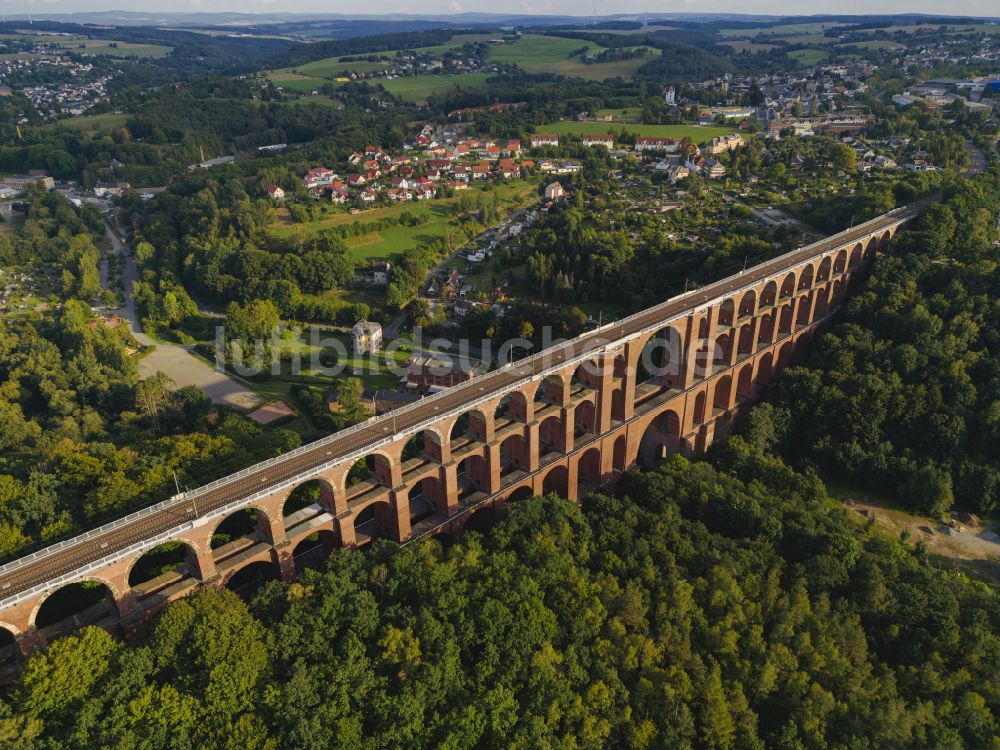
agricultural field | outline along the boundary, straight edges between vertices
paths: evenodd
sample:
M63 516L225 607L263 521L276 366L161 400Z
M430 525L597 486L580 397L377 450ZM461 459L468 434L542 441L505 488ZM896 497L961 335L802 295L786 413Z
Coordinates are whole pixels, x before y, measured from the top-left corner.
M167 46L151 44L131 43L122 41L95 39L84 37L69 37L58 35L34 37L35 41L42 42L60 47L68 52L84 55L98 55L144 57L159 58L170 54L172 48Z
M422 75L378 80L388 92L408 101L423 102L432 94L439 94L459 88L473 88L483 85L491 74L485 73L467 73L462 75L446 76Z
M352 214L346 211L339 211L317 221L303 224L293 223L286 208L274 209L274 219L270 231L277 237L301 235L306 237L323 230L353 223L367 223L408 213L418 217L427 217L427 222L414 226L396 226L346 239L356 261L392 260L407 248L432 243L442 238L459 223L450 208L465 192L454 197L401 204ZM537 183L532 180L513 180L495 185L489 192L497 197L501 213L507 214L530 203L537 197Z
M825 60L828 56L827 51L816 49L803 49L788 52L788 57L801 63L806 66L816 65Z
M642 107L626 107L628 108L610 109L605 109L597 110L595 114L599 117L610 116L613 118L613 122L635 122L641 115L642 111Z
M92 115L80 115L56 121L61 125L83 133L94 134L116 129L125 126L131 115L120 113L105 113Z
M577 77L589 80L604 80L610 78L631 76L644 64L652 60L652 54L642 58L601 63L586 64L578 57L569 57L572 52L586 46L591 53L599 53L607 49L596 43L583 40L551 36L525 35L516 42L493 47L488 58L493 62L515 64L529 73L554 73L569 77Z
M743 40L730 40L718 43L721 45L727 46L738 52L749 52L754 54L762 52L767 52L778 48L779 45L764 43L759 43Z
M291 72L305 77L320 78L334 80L345 72L355 72L359 74L368 74L388 69L391 64L387 61L373 62L366 60L347 62L335 57L315 61L301 65L295 67Z
M801 23L739 29L723 29L718 33L727 37L743 37L766 36L789 37L802 35L823 34L824 30L849 25L844 22L817 22L813 23Z
M734 133L733 127L686 125L656 125L591 122L561 121L539 127L540 131L557 134L594 135L625 130L629 133L639 136L654 137L687 138L699 144L709 141L714 137Z
M893 50L902 48L903 45L897 42L885 40L873 40L854 43L847 43L837 47L856 47L861 49L878 50Z

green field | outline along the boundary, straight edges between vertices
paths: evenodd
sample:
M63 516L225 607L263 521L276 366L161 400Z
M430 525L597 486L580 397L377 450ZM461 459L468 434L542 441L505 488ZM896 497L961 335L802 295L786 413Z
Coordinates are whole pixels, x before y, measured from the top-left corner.
M745 40L729 40L719 43L722 45L727 46L738 52L748 52L752 54L763 52L767 52L777 48L779 45L764 43L758 43Z
M486 73L469 73L453 76L418 75L395 78L372 78L369 83L382 85L388 92L408 101L423 102L432 94L446 92L459 88L471 88L483 85L490 75ZM265 75L278 86L299 92L308 94L324 85L338 86L343 84L332 79L305 76L286 70L268 72Z
M621 122L634 121L640 117L642 112L642 107L626 107L628 108L610 109L602 109L595 112L595 116L611 116L615 122Z
M428 244L442 238L450 228L457 226L457 220L449 208L461 198L461 193L451 198L414 202L369 210L354 214L343 211L314 222L299 224L292 223L286 209L275 209L271 233L278 237L300 236L307 237L322 230L357 222L372 222L382 218L397 217L406 212L419 217L425 216L430 220L418 226L398 226L347 239L347 243L357 261L365 261L393 259L409 247ZM497 196L501 212L509 212L528 204L536 197L537 185L534 181L513 180L493 186L490 192Z
M361 74L367 74L388 69L390 66L390 62L371 62L366 60L350 62L343 62L341 58L335 57L315 61L291 68L291 72L309 77L329 79L335 79L346 71Z
M125 126L130 118L129 114L115 113L105 113L94 115L81 115L58 121L58 124L86 133L92 134L111 130Z
M419 102L425 101L430 94L447 92L459 88L471 88L483 85L491 74L485 73L468 73L463 75L447 76L424 75L378 80L388 92L398 96L405 100Z
M593 53L599 53L607 49L597 43L585 40L551 36L527 35L512 44L499 45L490 50L489 58L492 62L515 64L529 73L553 73L570 77L578 77L590 80L604 80L610 78L631 76L640 67L652 59L652 55L641 58L603 63L585 64L579 56L570 58L570 53L585 46Z
M742 29L722 29L719 33L724 36L733 37L773 36L784 37L813 34L821 34L828 29L844 26L847 22L830 22L820 23L800 23Z
M861 42L853 43L848 43L838 46L847 47L853 46L861 49L880 50L894 50L902 47L901 43L885 40L873 40Z
M809 66L818 64L828 57L828 53L824 50L812 49L802 49L788 52L788 57L804 65Z
M686 125L661 125L625 124L594 122L561 121L538 127L539 132L559 134L594 135L624 130L637 136L679 138L687 138L699 144L709 141L713 137L734 133L733 127Z
M132 43L114 40L95 39L84 37L66 37L58 35L31 37L36 41L55 45L69 52L85 55L102 55L130 57L148 57L157 58L166 56L172 51L171 47L152 44Z

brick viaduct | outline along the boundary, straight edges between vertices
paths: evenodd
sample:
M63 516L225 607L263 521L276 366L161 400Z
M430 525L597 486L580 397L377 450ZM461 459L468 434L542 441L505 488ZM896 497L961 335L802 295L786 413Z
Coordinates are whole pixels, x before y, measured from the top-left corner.
M651 465L668 453L698 454L722 437L770 379L801 356L879 250L916 211L904 208L633 316L419 402L413 410L370 420L343 437L333 436L97 530L0 567L0 633L8 643L0 652L9 669L31 648L88 623L127 635L165 605L204 584L227 586L256 574L292 581L303 558L339 547L360 547L381 536L404 543L481 526L507 503L550 491L572 500L609 483L632 465ZM82 582L98 582L102 598L60 622L44 616L46 602ZM165 542L173 543L178 565L159 575L155 564ZM164 514L174 514L165 531L150 526ZM355 449L345 453L335 448L350 438ZM219 487L233 491L212 506Z

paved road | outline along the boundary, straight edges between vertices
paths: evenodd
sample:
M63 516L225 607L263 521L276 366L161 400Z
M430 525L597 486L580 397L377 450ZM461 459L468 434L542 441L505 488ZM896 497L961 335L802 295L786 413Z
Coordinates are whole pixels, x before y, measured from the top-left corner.
M400 409L312 443L287 454L192 491L162 506L137 513L113 528L105 528L4 566L0 570L0 607L8 605L11 597L51 581L61 575L73 573L88 563L96 561L234 502L243 501L259 492L359 452L369 451L374 445L447 414L471 406L485 396L500 392L616 341L659 326L715 298L727 295L827 250L838 247L916 215L915 208L896 211L644 311L505 367Z
M154 350L139 361L139 375L145 378L161 370L180 387L191 385L196 386L208 395L214 403L227 405L242 409L248 409L260 404L262 400L258 395L230 377L220 372L191 353L191 346L186 346L157 342L144 333L136 312L132 292L132 284L140 278L131 255L113 230L109 226L106 231L115 252L125 256L124 282L125 292L125 306L115 312L127 320L130 328L137 341L145 346L155 346Z

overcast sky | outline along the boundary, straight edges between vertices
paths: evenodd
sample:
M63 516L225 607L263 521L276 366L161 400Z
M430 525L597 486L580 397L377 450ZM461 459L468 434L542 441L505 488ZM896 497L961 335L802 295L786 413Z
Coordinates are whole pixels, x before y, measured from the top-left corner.
M26 0L31 12L37 14L60 12L122 10L154 12L265 12L269 13L300 12L367 14L372 13L440 13L470 12L591 15L594 0L515 0L500 4L492 0L185 0L33 0ZM916 12L934 14L1000 16L1000 2L996 0L846 0L672 0L668 2L648 0L597 0L598 14L655 12L728 12L782 15L793 14L839 13L850 14ZM24 14L25 0L0 0L0 12Z

